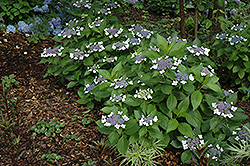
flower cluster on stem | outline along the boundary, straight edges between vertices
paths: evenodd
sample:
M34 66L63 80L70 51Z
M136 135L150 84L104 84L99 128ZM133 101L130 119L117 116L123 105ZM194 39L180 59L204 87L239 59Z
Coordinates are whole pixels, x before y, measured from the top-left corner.
M232 115L231 111L235 112L237 109L237 107L231 106L232 102L231 104L224 102L220 101L219 103L212 103L212 107L216 109L214 109L214 114L216 114L226 118L226 117L231 118L233 117L233 113Z
M113 126L117 129L121 128L125 128L127 126L123 123L125 122L129 120L129 119L126 115L122 115L123 113L122 111L118 111L118 114L114 114L114 112L112 112L107 116L103 115L101 121L103 124L104 122L104 126Z

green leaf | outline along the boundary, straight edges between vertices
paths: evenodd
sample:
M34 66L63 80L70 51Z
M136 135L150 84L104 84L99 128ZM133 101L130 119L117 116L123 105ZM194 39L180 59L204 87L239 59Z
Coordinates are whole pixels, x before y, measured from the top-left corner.
M181 155L181 159L182 163L186 163L187 161L191 160L191 155L190 150L188 150L184 151Z
M50 74L55 72L58 68L58 66L56 65L52 65L48 68L47 73L49 73Z
M185 118L189 124L190 124L195 127L200 128L201 124L203 121L202 117L199 111L197 110L193 110L195 111L190 111L186 114Z
M172 94L168 97L167 102L167 108L171 111L172 111L176 108L177 104L177 100L175 96Z
M67 86L67 88L71 88L77 85L78 83L78 81L73 81L69 82L69 84Z
M147 57L150 58L154 58L152 59L157 58L161 57L160 56L159 54L154 51L146 51L142 53L142 55Z
M162 93L166 94L170 94L172 92L173 86L167 85L165 84L161 86L161 89Z
M126 150L127 152L128 146L129 144L126 136L124 134L119 140L117 144L117 148L119 153L124 154L125 154Z
M179 123L178 128L179 132L182 134L191 138L193 138L194 134L193 136L193 131L190 125L186 123Z
M221 124L221 120L219 116L216 116L211 119L210 120L210 130L215 130L213 129L217 128L218 125Z
M187 110L189 106L189 97L186 97L185 99L180 102L178 106L176 111L173 112L178 116L183 116L181 114L185 113Z
M191 101L193 108L193 110L197 109L201 102L203 97L202 98L202 93L198 90L194 92L193 92L191 96Z
M139 128L140 128L136 120L134 119L132 119L127 122L126 123L125 133L128 135L132 135L136 133L137 131L138 133Z
M131 106L135 107L140 105L140 101L139 103L138 100L133 97L134 96L129 95L128 94L124 103L130 106Z
M161 140L163 137L163 135L157 126L154 127L152 126L153 127L148 129L149 133L150 136L157 139Z
M168 133L172 131L173 131L178 127L179 123L176 119L170 119L167 124L167 128L166 132Z
M111 145L115 145L119 139L119 135L115 129L113 132L112 132L108 135L109 141L113 144Z
M109 71L101 69L99 70L98 71L98 72L101 76L106 78L110 80L111 80L111 76L109 72Z
M207 83L206 86L212 90L216 92L222 92L222 91L219 85L212 83Z
M112 70L111 75L112 79L113 78L117 77L115 76L119 77L118 72L121 72L122 69L122 65L120 61Z
M139 131L139 138L143 136L147 133L147 128L146 127L142 127Z

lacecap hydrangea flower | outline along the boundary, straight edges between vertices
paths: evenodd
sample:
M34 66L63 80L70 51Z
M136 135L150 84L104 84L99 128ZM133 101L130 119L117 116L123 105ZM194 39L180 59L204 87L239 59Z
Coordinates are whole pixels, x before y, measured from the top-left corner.
M79 7L77 8L84 7L90 9L91 7L91 2L90 4L88 0L85 1L81 0L79 1L75 1L77 2L73 3L73 6Z
M114 89L123 88L125 88L129 85L133 85L133 81L128 81L127 82L128 78L125 78L125 79L122 77L118 79L114 79L114 83L113 81L110 85L110 87L113 87L114 85Z
M231 118L233 117L233 113L232 115L231 111L235 112L237 109L237 107L231 106L232 102L231 104L224 102L220 101L219 103L212 103L212 107L216 109L214 109L214 114L216 114L223 117L228 118L226 117Z
M113 94L115 95L111 96L109 100L113 102L118 102L122 101L123 103L126 99L126 95L121 94L119 95Z
M84 51L82 51L77 48L76 47L75 52L71 53L70 54L70 58L76 60L83 60L85 56L86 57L89 57L89 54Z
M118 111L118 114L114 114L112 111L108 116L103 115L101 121L104 125L105 126L113 126L117 129L121 128L125 128L127 126L123 123L129 120L129 119L125 114L124 116L122 111Z
M62 50L65 48L61 46L59 48L59 46L55 48L48 47L50 48L44 48L44 50L42 54L41 53L41 57L52 57L61 56L62 52Z
M138 98L146 100L152 99L153 90L149 88L145 89L141 90L143 89L139 89L139 92L137 89L134 95L135 98Z
M235 140L237 141L241 141L243 143L247 143L245 142L250 141L250 135L249 131L242 130L242 128L237 128L236 131L231 132L233 133L231 134L236 135Z
M105 35L106 35L111 39L114 37L118 37L120 33L121 34L123 30L122 28L118 29L117 29L112 26L111 28L106 28L104 29Z
M6 30L7 34L8 32L12 32L15 33L16 32L16 28L12 25L8 25Z
M235 36L229 37L228 40L232 46L233 45L234 45L244 41L244 42L248 40L242 37L240 37L236 35Z
M187 50L191 53L195 55L193 56L198 56L202 54L208 56L209 56L209 53L210 49L202 47L199 47L195 45L192 46L188 47L187 46Z
M157 116L156 116L153 118L148 115L149 116L145 117L144 116L143 114L142 117L139 121L139 126L141 126L146 125L144 126L149 126L153 125L153 122L157 122L158 120Z
M185 73L178 71L175 73L176 78L175 79L172 83L172 85L174 85L175 86L179 84L177 83L186 84L188 79L192 81L194 80L194 78L192 74L189 75L189 76Z

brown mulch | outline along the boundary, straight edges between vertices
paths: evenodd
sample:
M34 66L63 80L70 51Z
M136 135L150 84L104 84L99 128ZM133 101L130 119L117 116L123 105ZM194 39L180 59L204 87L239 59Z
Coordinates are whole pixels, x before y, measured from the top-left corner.
M76 88L71 89L67 89L66 84L60 83L60 78L51 76L43 79L49 64L40 64L41 57L40 56L44 48L52 47L56 43L51 40L46 40L42 41L37 44L29 43L25 34L19 32L6 34L0 31L0 79L11 74L15 74L15 79L21 82L13 90L11 95L14 97L20 97L22 100L20 107L24 109L21 112L22 116L22 122L21 127L24 133L23 133L20 145L21 144L26 152L26 155L19 160L26 165L37 166L57 165L76 166L81 165L90 159L97 160L94 152L89 145L94 145L94 141L100 141L101 139L106 137L98 131L97 126L94 122L84 127L81 123L81 119L87 114L86 118L89 119L97 120L101 118L101 103L97 103L95 108L86 114L87 108L83 105L76 104L76 100L79 99ZM33 132L28 129L41 120L48 122L53 119L56 119L60 122L65 122L65 126L59 134L53 134L50 138L42 134L32 137ZM165 151L162 156L158 160L162 165L175 166L179 166L183 165L180 160L181 151L173 151L171 152ZM55 153L63 157L61 160L49 162L41 159L42 154L50 154ZM250 116L250 99L244 102L240 101L236 104L247 112ZM76 134L77 138L81 138L80 141L63 139L63 136L68 134L71 135ZM4 145L0 142L0 158L9 153ZM161 15L153 17L150 13L150 17L156 21L162 19ZM144 20L140 17L143 13L139 12L136 16L132 15L136 19ZM129 8L128 9L131 13L126 16L130 16L132 12L137 12L141 10ZM81 118L74 121L71 120L74 115L81 117ZM0 165L5 166L1 159L0 161ZM116 166L120 160L118 158Z

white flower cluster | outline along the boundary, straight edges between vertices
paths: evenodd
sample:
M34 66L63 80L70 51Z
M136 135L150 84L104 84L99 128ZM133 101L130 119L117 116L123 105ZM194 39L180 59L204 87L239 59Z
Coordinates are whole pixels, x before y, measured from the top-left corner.
M175 73L176 78L175 79L172 83L172 85L176 86L176 84L177 86L179 82L182 84L186 84L188 79L191 81L195 80L194 79L193 75L191 73L189 76L185 73L181 72L178 70L177 69L177 73Z
M195 55L193 56L198 56L202 54L207 55L205 56L209 56L209 53L210 49L202 47L199 47L195 45L189 47L187 47L187 50L191 53Z
M145 38L149 39L153 33L153 32L150 31L141 27L142 26L134 25L130 25L133 27L127 30L131 31L134 37L137 36L141 38Z
M210 74L211 78L215 73L214 70L209 64L208 67L203 67L203 69L201 73L201 76L207 76L205 75Z
M207 158L210 158L212 155L212 158L210 159L217 161L218 161L218 159L217 154L219 156L222 154L220 153L224 151L222 147L218 146L220 145L218 143L214 149L212 146L214 145L210 144L208 146L210 149L209 150L206 155L207 155ZM211 146L213 148L210 148Z
M229 34L217 34L216 37L216 39L221 39L219 40L227 39L228 35Z
M90 85L90 84L85 85L84 92L85 93L90 93L88 92L92 93L90 92L97 87L99 85L105 82L107 82L107 79L101 76L96 77L98 76L96 76L94 80L93 84Z
M235 140L238 141L240 140L243 144L247 143L247 141L250 141L250 135L249 131L242 130L242 128L237 128L236 131L233 131L232 135L236 135Z
M98 14L102 14L106 15L111 14L111 11L110 10L112 9L108 8L106 9L100 9L102 10L98 11Z
M229 37L228 40L230 43L232 45L240 43L243 41L245 42L248 40L242 37L240 37L236 35L235 36Z
M141 39L139 38L132 38L127 40L129 40L129 44L130 43L133 45L140 45L141 41Z
M94 64L94 65L90 67L88 65L87 69L89 73L90 72L97 73L99 68L101 67L97 64Z
M91 43L85 47L89 49L88 52L88 53L99 52L100 52L106 49L104 48L103 43L103 42L94 42L96 43Z
M135 52L131 54L131 58L135 58L135 62L133 63L138 64L142 62L147 60L146 56L141 55L141 51L140 53L136 52Z
M50 48L44 48L44 50L42 54L41 53L41 57L56 57L57 55L61 56L62 52L62 50L65 48L61 46L60 48L58 47L54 48L48 47Z
M231 30L238 31L239 30L240 31L244 30L245 27L246 29L246 25L242 26L244 25L235 24L237 25L233 25L233 28L232 26Z
M145 90L140 89L138 90L140 91L136 90L136 94L133 96L136 98L140 98L146 100L152 99L153 90L149 88L147 89L143 89Z
M107 116L103 115L101 121L103 124L104 122L104 126L113 126L117 129L119 129L121 126L121 128L125 128L127 126L123 123L125 122L129 120L129 119L126 115L122 115L123 112L122 111L118 111L118 114L116 115L112 112Z
M97 27L101 26L100 25L103 21L104 20L99 17L95 18L95 20L91 23L92 24L88 23L89 28Z
M116 56L114 57L109 57L109 58L105 56L104 55L104 59L101 61L110 63L116 61L117 61L118 58Z
M121 6L116 2L108 4L107 5L111 10L117 8L119 8Z
M195 135L193 139L186 136L183 137L187 139L188 140L184 140L180 141L182 142L183 149L185 150L189 149L194 150L198 148L201 148L203 144L204 146L205 142L202 135L198 135L198 137L196 137Z
M149 46L151 47L147 50L151 51L160 52L160 49L155 46Z
M157 116L156 116L153 118L148 116L146 117L145 118L143 114L142 117L139 121L139 126L146 125L144 126L149 126L153 125L153 122L157 122L158 120Z
M82 51L81 51L77 48L76 48L74 53L70 53L70 58L75 60L79 60L77 59L82 60L84 59L84 57L88 57L90 55L86 53Z
M79 8L83 6L84 7L90 9L91 7L91 2L90 4L88 0L85 1L81 0L79 1L75 1L77 2L73 3L73 6L75 6Z
M62 32L57 35L59 36L63 36L61 37L65 38L68 37L66 38L70 38L73 36L71 35L76 35L80 36L82 34L79 32L83 31L84 28L82 27L76 27L76 30L75 28L69 29L65 28Z
M109 36L110 39L114 37L118 37L120 33L121 34L123 31L123 29L122 28L118 29L117 29L112 26L111 28L106 28L104 29L105 35Z
M116 79L114 79L114 82L110 84L110 87L114 86L114 89L123 88L125 88L129 85L133 85L133 81L128 81L127 82L128 78L125 78L125 79L121 77L122 78Z
M230 105L234 103L231 103L231 104L224 102L220 102L218 103L212 103L212 107L216 109L214 109L214 114L216 114L226 118L226 117L231 118L234 116L232 114L231 111L235 112L237 109L238 108Z
M117 50L115 49L120 50L125 50L129 48L129 42L128 44L129 40L126 40L126 41L114 43L112 46L112 49Z
M120 102L120 101L124 102L126 99L126 95L121 95L123 94L117 95L114 94L113 97L111 95L110 100L113 102Z

